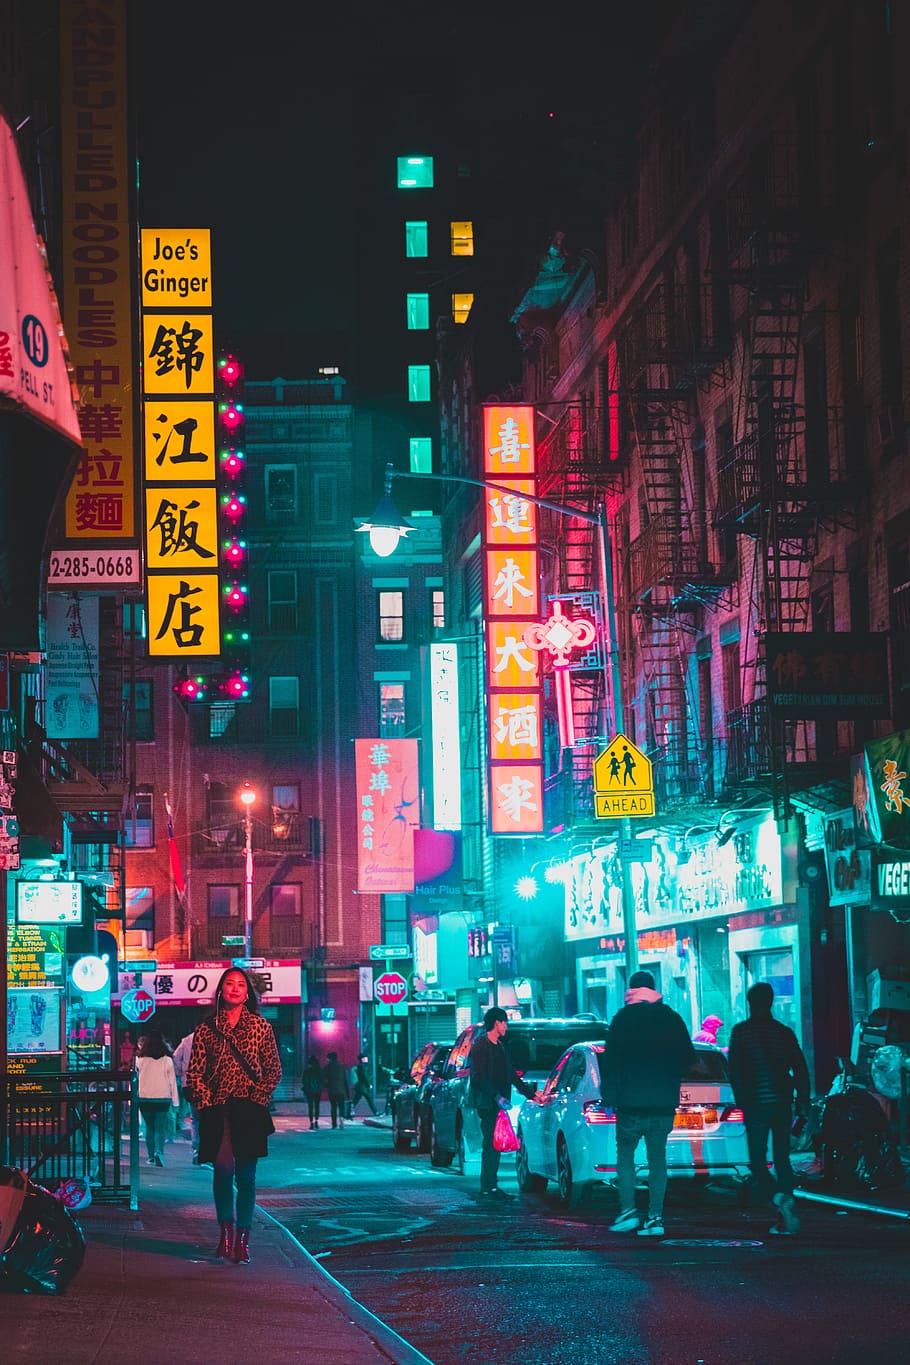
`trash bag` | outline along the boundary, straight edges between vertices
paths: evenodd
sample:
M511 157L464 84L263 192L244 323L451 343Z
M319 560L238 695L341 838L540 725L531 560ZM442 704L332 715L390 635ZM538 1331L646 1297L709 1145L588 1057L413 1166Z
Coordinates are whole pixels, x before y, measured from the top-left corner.
M904 1183L905 1176L898 1149L891 1136L888 1120L877 1100L865 1089L851 1087L838 1094L831 1094L825 1103L820 1136L821 1160L823 1178L842 1189L859 1188L870 1190L898 1187Z
M513 1152L518 1150L521 1144L515 1132L507 1109L500 1109L497 1114L494 1128L493 1141L494 1149L501 1153Z
M0 1167L0 1291L48 1295L62 1294L82 1266L85 1253L85 1243L82 1231L63 1201L44 1188L31 1182L22 1172L9 1167Z

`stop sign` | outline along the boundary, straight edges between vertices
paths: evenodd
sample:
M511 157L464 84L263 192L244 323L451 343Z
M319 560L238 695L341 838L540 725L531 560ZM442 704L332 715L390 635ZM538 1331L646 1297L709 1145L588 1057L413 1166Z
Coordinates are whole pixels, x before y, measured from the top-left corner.
M376 999L386 1004L397 1004L404 1000L407 993L407 983L404 977L397 973L388 971L381 974L374 983L374 994Z
M120 1003L121 1011L126 1019L133 1023L144 1023L155 1013L156 1003L154 996L148 991L141 987L129 991L123 995Z

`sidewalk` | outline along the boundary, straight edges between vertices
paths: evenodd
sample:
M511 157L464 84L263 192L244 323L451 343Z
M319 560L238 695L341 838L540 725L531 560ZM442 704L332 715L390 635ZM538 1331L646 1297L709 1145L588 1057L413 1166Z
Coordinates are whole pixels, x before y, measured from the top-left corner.
M0 1338L4 1363L54 1361L62 1365L135 1365L136 1359L191 1365L222 1359L279 1362L326 1362L348 1365L429 1365L428 1359L353 1299L279 1223L257 1207L251 1237L252 1264L242 1267L213 1260L217 1230L211 1198L211 1169L192 1166L189 1142L170 1142L164 1170L143 1167L139 1212L94 1204L78 1216L87 1241L84 1266L62 1298L0 1293Z

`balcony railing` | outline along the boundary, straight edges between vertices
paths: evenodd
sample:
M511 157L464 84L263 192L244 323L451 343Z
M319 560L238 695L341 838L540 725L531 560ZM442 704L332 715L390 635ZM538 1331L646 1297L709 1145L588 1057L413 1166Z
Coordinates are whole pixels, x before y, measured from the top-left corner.
M684 387L694 379L699 368L718 360L723 352L722 339L716 333L713 285L699 284L695 286L663 284L654 290L624 332L620 346L620 359L624 387L634 385L648 365L662 365L668 367L674 387Z
M254 853L293 853L306 857L311 855L311 818L298 811L274 810L271 815L261 819L254 817L252 841ZM194 855L214 857L222 853L232 854L245 848L245 830L242 818L227 820L216 811L209 814L209 826L194 833Z
M649 525L630 546L630 571L632 596L639 597L659 585L669 586L680 594L690 585L694 590L715 588L718 592L732 580L708 559L705 548L694 543L675 515L664 512L653 516ZM703 512L695 511L687 515L692 524L701 524L705 521Z
M850 481L844 415L840 408L829 408L820 423L807 422L803 409L790 407L781 411L766 435L751 431L735 445L730 460L718 470L717 521L747 524L759 512L768 510L773 501L778 506L827 507L842 506L851 502L856 491Z
M277 956L307 960L314 955L314 926L311 920L298 916L270 916L266 911L254 921L252 936L252 952L258 956ZM239 937L244 935L245 927L241 917L226 917L191 926L190 933L193 956L197 959L223 959L244 955L240 947L222 944L223 937Z
M761 698L726 713L726 729L727 749L724 782L727 787L746 781L767 776L772 772L772 737L767 699Z
M548 473L565 476L602 471L605 457L604 442L605 434L600 410L589 404L574 403L566 406L555 424L548 421L543 423L538 448L538 460L544 482Z

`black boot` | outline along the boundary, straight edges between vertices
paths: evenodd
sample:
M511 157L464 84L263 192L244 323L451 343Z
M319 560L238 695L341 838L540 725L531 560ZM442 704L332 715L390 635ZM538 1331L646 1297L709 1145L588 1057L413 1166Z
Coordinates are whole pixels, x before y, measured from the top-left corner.
M224 1222L220 1224L220 1239L216 1250L215 1257L217 1259L229 1260L233 1254L234 1246L234 1226L232 1222Z

